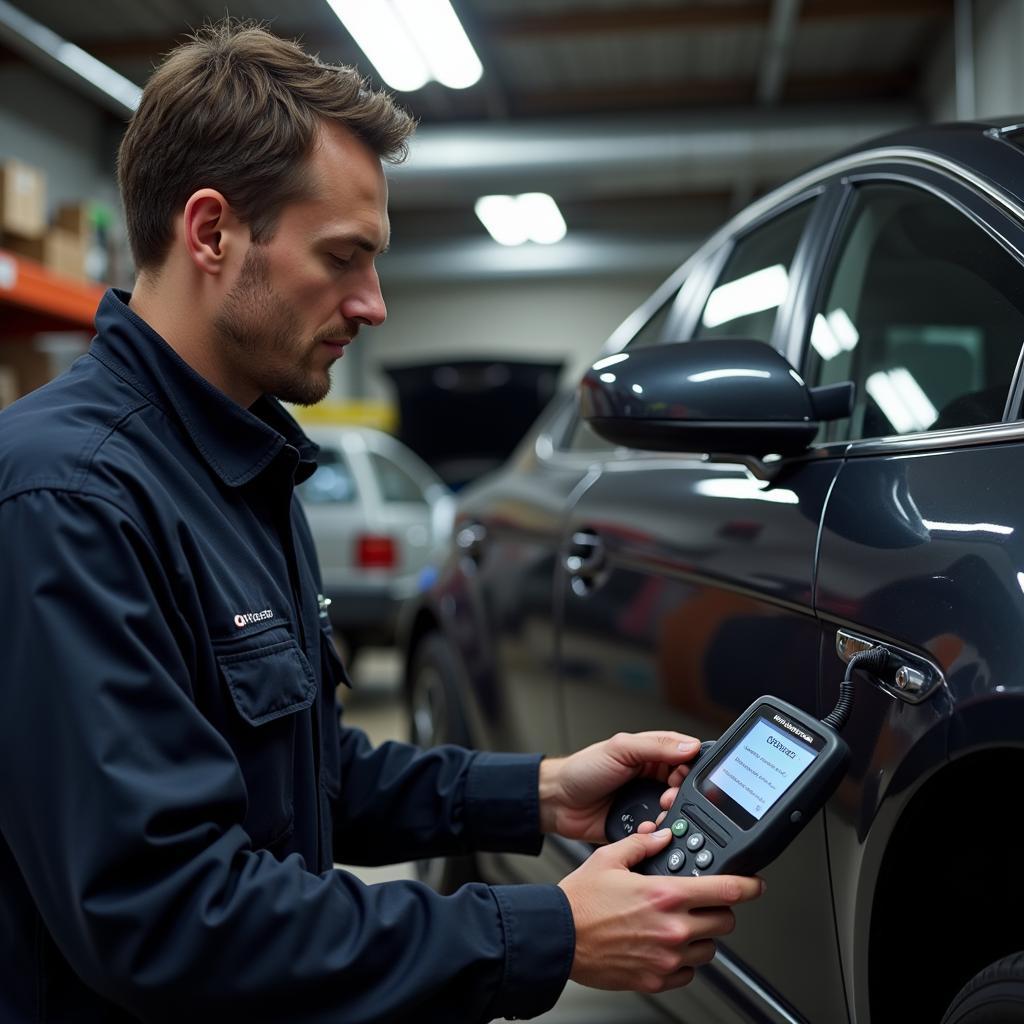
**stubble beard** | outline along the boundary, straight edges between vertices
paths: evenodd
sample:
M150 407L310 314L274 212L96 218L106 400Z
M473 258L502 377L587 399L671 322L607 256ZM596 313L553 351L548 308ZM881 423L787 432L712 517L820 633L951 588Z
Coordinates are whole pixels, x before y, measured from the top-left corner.
M271 283L267 259L260 247L254 245L247 251L238 279L213 322L214 331L227 362L256 385L262 394L270 394L284 401L305 406L316 404L326 397L331 386L330 370L318 371L312 363L319 343L317 339L304 339L294 325L299 320L292 307L275 292Z

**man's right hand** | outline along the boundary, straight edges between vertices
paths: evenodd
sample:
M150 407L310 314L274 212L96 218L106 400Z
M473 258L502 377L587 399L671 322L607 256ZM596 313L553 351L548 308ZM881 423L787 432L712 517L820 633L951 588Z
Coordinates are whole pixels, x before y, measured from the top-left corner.
M586 862L559 883L568 898L576 927L576 948L570 979L592 988L657 993L688 984L694 976L694 968L711 960L715 953L714 937L731 933L736 923L730 906L756 898L765 890L761 879L737 876L646 876L630 872L630 868L663 849L672 837L669 829L650 834L636 834L597 850Z

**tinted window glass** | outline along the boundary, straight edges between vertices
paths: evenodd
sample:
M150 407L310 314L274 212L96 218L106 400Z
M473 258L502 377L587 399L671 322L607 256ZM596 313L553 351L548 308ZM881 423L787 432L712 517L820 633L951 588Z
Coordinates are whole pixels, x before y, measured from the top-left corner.
M808 380L822 384L853 380L858 387L852 419L824 427L822 439L865 438L981 424L1000 420L1024 335L1024 268L965 214L931 193L901 185L879 184L860 188L824 296L813 322Z
M788 296L790 268L801 236L813 208L813 201L806 201L756 228L737 241L706 303L695 334L695 338L736 337L770 342L778 309Z
M420 485L403 469L389 459L375 452L370 452L369 457L378 481L381 497L388 502L414 502L426 504L427 500Z
M347 463L341 453L329 448L321 448L317 456L318 467L311 477L298 486L297 491L301 500L308 504L352 503L356 500L357 494L355 483Z

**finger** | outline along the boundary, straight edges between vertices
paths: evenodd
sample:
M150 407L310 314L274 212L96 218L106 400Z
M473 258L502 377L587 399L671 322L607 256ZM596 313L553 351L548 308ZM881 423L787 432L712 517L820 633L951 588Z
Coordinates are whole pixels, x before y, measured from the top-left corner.
M695 971L693 967L687 966L669 975L663 976L659 981L657 991L662 992L683 987L691 982L695 975Z
M681 951L682 961L686 966L696 967L709 963L715 957L717 950L716 944L711 938L690 941Z
M700 740L682 733L663 731L650 731L641 733L621 733L614 737L612 741L617 757L625 763L641 766L647 763L658 764L678 765L680 761L690 760L700 751Z
M637 833L602 848L598 853L603 854L606 861L610 859L619 866L628 869L632 867L663 849L668 843L671 837L671 830L663 829L658 831L644 834Z
M651 821L645 821L640 823L636 830L640 834L649 834L655 831L657 827L656 823Z
M690 908L708 908L727 907L756 899L765 891L765 884L761 878L730 875L713 876L689 876L679 880L687 885L681 900L682 904Z
M667 814L667 810L663 810L657 817L656 822L655 821L656 826L660 826Z
M665 791L660 798L660 805L663 810L667 812L671 808L675 801L678 793L678 788L673 788Z
M666 781L668 786L679 786L688 775L691 767L688 763L676 767L668 776Z

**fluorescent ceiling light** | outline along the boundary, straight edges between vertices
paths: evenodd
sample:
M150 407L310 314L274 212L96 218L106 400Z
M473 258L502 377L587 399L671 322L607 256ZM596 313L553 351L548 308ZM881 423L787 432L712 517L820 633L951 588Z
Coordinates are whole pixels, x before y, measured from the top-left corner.
M788 275L785 267L778 264L749 274L716 288L709 297L701 320L705 327L712 328L747 315L778 307L784 300L788 291Z
M133 110L137 108L143 90L137 85L74 44L64 41L56 49L55 56L59 61L98 88Z
M401 91L415 91L427 83L431 77L425 60L391 4L382 0L327 0L329 5L373 65L387 85Z
M553 244L564 239L567 230L565 222L553 198L545 193L527 193L516 196L504 195L483 196L475 203L475 212L493 238L502 245L511 246L519 245L529 240L541 244Z
M8 45L32 59L44 58L48 62L56 62L130 112L137 108L142 92L140 87L88 53L14 7L5 0L0 0L0 35Z
M425 59L432 77L443 85L453 89L463 89L473 85L482 77L483 67L451 5L450 0L391 0Z
M433 79L450 88L462 89L473 85L483 75L482 65L448 0L327 0L328 4L389 86L399 91L415 91Z

